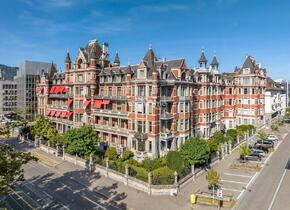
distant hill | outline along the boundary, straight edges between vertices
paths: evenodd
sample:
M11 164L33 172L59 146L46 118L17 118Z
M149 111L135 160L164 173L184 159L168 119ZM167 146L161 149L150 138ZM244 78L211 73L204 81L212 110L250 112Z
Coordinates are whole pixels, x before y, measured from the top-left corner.
M0 69L2 69L4 74L4 78L7 79L13 79L16 74L16 72L17 72L19 68L17 67L12 67L1 64L0 65Z

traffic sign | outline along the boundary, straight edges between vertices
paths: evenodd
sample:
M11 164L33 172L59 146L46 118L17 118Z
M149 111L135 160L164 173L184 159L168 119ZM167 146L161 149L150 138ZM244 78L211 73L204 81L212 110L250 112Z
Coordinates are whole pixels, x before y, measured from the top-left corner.
M222 198L223 196L223 194L222 189L217 189L217 193L216 194L218 198Z

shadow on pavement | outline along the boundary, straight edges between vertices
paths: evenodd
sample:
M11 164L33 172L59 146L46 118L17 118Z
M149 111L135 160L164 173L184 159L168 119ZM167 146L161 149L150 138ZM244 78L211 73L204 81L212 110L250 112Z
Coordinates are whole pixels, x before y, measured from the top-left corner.
M70 209L92 209L96 207L101 207L97 209L110 209L112 210L119 209L127 209L127 204L121 201L128 196L124 193L119 193L117 190L119 184L115 183L110 186L106 186L91 188L87 188L95 181L100 178L100 175L95 173L91 173L85 170L77 171L68 172L59 177L55 177L53 173L45 174L47 175L33 177L32 179L27 179L26 182L32 183L35 187L37 191L43 191L47 193L52 196L51 200L55 203L58 203L64 205Z

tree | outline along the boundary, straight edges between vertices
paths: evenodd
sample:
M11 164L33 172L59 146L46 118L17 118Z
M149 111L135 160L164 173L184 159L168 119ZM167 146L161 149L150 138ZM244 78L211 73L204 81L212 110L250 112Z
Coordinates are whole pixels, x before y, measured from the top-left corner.
M91 153L96 153L97 149L97 144L99 143L99 139L96 134L94 130L91 127L87 126L82 126L84 127L77 128L73 128L67 131L64 136L64 143L66 146L66 151L70 154L74 155L75 154L82 156L88 157Z
M117 160L119 156L117 153L117 151L115 147L111 147L107 148L107 149L104 156L110 160Z
M257 137L261 140L265 140L267 137L266 133L264 131L260 130L257 135Z
M208 160L210 156L210 151L209 147L204 140L197 137L193 137L189 139L181 146L180 150L180 154L183 159L188 163L192 165L193 164L202 164L208 161Z
M271 125L271 130L275 131L279 130L279 128L277 124L275 123Z
M212 169L211 169L207 172L206 179L208 183L211 187L213 192L213 197L214 195L215 187L220 184L221 184L221 180L220 176L217 171L216 171Z
M10 130L8 126L3 124L1 124L0 127L0 135L5 137L8 138L10 137Z
M47 140L53 138L57 133L56 129L53 126L51 122L47 119L46 119L42 116L40 116L34 121L32 125L32 129L31 130L33 135L45 138Z
M57 134L53 136L48 140L50 144L50 146L55 148L56 146L56 145L60 144L58 145L63 145L64 143L64 135L57 133L55 133Z
M217 151L220 145L220 142L219 144L218 140L210 138L207 142L208 145L211 153Z
M241 159L242 157L245 162L245 157L249 155L250 153L251 152L248 144L242 144L239 149Z
M30 153L26 153L19 151L14 150L10 145L5 144L0 146L0 197L4 197L5 198L8 194L9 190L17 183L15 182L23 181L24 179L24 171L22 167L25 164L32 160L37 161L37 158L33 157Z
M168 152L168 153L166 157L166 163L167 167L174 171L175 171L179 174L183 171L184 167L184 162L181 156L178 151L172 151Z
M231 137L231 138L234 142L237 138L237 130L235 129L228 129L226 135L230 137Z

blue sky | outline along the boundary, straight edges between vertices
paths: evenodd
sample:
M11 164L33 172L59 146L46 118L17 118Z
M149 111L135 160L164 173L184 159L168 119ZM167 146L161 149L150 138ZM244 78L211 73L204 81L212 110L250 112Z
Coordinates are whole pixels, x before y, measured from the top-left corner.
M66 52L69 51L74 58L79 47L85 46L88 40L97 39L101 43L105 41L109 42L111 59L113 59L115 51L118 50L122 65L139 63L151 43L157 57L170 59L177 58L186 58L188 65L192 67L197 64L201 49L205 49L209 61L216 52L220 65L221 71L232 71L236 65L241 66L246 55L251 55L267 69L270 76L275 79L282 78L290 80L290 2L279 0L198 0L180 1L161 0L157 1L149 0L31 0L2 0L0 16L0 63L17 66L22 60L54 61L62 70Z

